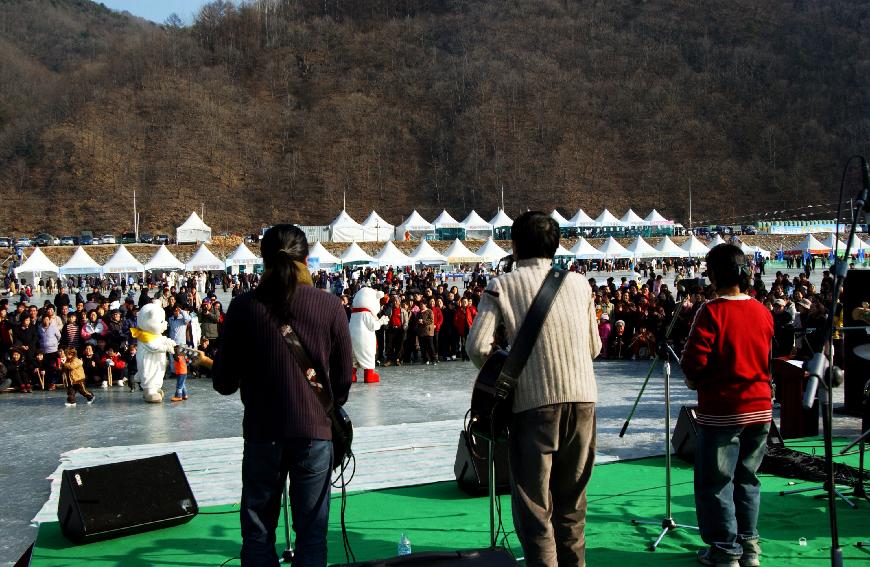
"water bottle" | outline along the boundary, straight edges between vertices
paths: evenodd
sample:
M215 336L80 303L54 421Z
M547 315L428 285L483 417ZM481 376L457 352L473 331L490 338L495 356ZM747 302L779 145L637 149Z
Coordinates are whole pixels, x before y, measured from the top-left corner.
M404 532L403 532L398 543L398 556L408 555L412 554L411 543L409 539Z

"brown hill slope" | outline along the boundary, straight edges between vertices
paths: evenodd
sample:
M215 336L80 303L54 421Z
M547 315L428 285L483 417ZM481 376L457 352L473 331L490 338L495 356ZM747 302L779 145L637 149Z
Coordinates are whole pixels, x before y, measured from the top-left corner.
M263 0L240 9L221 1L205 6L192 27L151 29L134 22L104 49L76 51L77 66L63 75L78 85L73 96L54 95L65 110L39 113L29 121L30 144L10 135L10 97L0 93L0 228L17 232L69 232L79 228L120 231L130 227L132 192L136 188L145 230L169 230L205 202L207 219L216 230L246 231L279 221L322 223L339 211L345 195L350 214L363 217L372 207L394 223L414 207L430 217L445 207L459 217L474 207L486 216L495 210L502 186L509 214L533 206L572 214L579 205L594 215L605 205L619 214L631 204L643 213L652 206L685 223L688 188L694 191L694 220L724 221L744 213L833 200L845 156L868 149L868 41L865 30L870 8L845 1L617 2L578 3L530 0L374 0L367 2ZM11 42L9 26L0 27L0 56L19 63L18 77L40 76L48 65L30 71L26 41ZM70 0L0 0L24 14L45 2L64 10L83 10L87 3ZM118 25L93 8L89 25L106 30ZM18 93L18 105L41 98L38 86Z

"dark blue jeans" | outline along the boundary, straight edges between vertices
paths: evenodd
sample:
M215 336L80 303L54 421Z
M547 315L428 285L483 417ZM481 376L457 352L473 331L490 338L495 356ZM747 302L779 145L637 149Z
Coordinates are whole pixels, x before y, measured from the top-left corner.
M758 540L757 524L760 502L760 482L756 474L765 453L767 437L770 423L733 427L698 426L694 481L697 518L702 540L721 554L739 557L742 553L742 542Z
M292 439L283 441L245 441L242 468L242 497L240 514L242 535L241 564L249 566L279 566L276 550L276 534L283 491L288 473L290 478L290 504L293 528L296 536L294 567L325 567L327 559L327 539L332 451L332 441L312 439Z

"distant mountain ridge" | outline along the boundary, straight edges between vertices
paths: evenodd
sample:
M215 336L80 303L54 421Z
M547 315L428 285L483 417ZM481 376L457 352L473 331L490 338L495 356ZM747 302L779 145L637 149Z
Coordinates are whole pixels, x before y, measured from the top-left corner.
M202 205L214 231L247 232L275 222L326 223L340 211L345 198L349 213L360 221L372 208L396 225L415 208L430 219L444 208L460 219L473 208L489 219L498 205L502 187L508 213L557 207L569 218L580 206L594 217L605 207L620 215L630 206L644 216L652 207L685 224L690 188L693 196L693 219L728 222L743 213L833 201L846 156L868 151L870 54L866 32L870 7L844 1L596 2L445 0L372 0L368 2L261 0L240 8L222 0L206 5L190 27L157 26L82 0L0 0L0 233L73 232L80 229L121 232L132 227L132 193L135 188L144 231L169 231ZM819 216L833 218L831 209L818 209Z

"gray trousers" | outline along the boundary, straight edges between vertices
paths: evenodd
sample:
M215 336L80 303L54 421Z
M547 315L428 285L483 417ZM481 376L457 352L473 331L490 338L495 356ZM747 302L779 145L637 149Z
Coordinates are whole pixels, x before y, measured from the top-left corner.
M515 414L512 423L509 445L513 518L515 529L524 551L526 565L530 567L585 567L585 549L586 487L591 476L595 452L595 409L593 403L572 402L545 406Z

